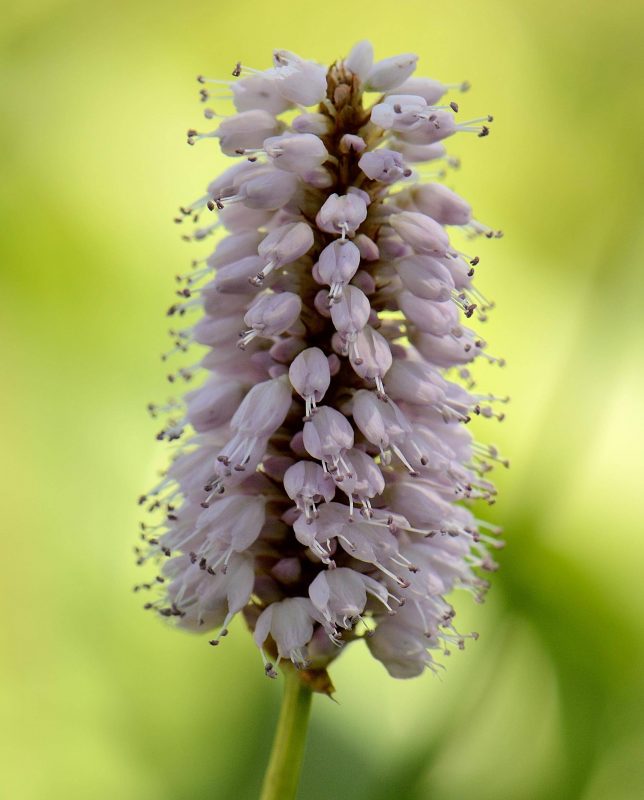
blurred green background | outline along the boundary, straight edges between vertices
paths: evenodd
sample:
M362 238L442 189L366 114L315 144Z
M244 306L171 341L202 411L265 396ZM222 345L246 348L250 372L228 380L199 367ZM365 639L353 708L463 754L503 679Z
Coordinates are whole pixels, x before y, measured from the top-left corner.
M176 205L190 201L222 166L213 141L186 148L184 130L200 121L195 74L227 77L236 60L264 69L275 46L330 63L360 38L371 37L380 57L411 50L421 54L420 72L452 82L470 78L474 89L460 100L464 114L495 113L493 136L452 142L464 165L448 182L471 200L480 219L507 232L502 242L482 242L479 287L498 301L486 335L509 367L483 369L482 384L514 397L506 422L485 429L514 463L499 479L501 498L492 515L506 530L508 544L486 605L458 601L462 629L479 629L482 639L452 658L444 675L397 683L357 645L332 669L339 705L317 696L300 799L529 800L635 800L644 797L642 450L644 239L642 5L634 0L438 2L216 2L24 0L3 10L0 176L2 234L0 335L5 363L0 405L4 542L0 564L2 606L0 796L16 800L255 798L271 740L281 686L266 680L250 636L238 625L218 651L145 615L130 587L139 577L130 557L138 518L135 497L150 485L164 457L143 406L168 394L158 353L166 347L164 310L172 298L174 276L195 255L170 222Z

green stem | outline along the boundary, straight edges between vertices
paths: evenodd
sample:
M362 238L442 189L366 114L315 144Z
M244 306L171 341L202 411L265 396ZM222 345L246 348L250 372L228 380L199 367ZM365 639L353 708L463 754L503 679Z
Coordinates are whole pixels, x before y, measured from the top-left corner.
M284 691L281 709L270 759L265 776L260 800L294 800L296 796L302 759L304 754L308 719L311 705L312 693L311 689L304 685L295 669L286 665L283 670L284 682Z

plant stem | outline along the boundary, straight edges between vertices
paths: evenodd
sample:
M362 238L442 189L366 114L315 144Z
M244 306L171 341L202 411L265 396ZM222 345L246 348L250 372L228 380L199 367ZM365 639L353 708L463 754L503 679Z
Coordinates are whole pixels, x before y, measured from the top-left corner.
M312 690L302 682L296 670L288 665L283 668L284 682L284 690L283 699L269 763L265 776L260 800L295 800L301 767L305 747L307 728L312 696Z

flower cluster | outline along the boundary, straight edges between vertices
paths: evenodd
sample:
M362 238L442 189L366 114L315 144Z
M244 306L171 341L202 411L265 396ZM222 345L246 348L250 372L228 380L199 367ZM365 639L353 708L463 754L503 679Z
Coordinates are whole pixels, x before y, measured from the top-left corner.
M216 239L216 247L184 277L169 315L178 320L201 311L194 325L172 331L175 353L203 346L196 366L179 368L168 379L198 383L181 401L149 408L154 416L169 414L158 439L181 440L159 485L140 500L160 519L143 525L139 561L159 564L156 580L135 588L153 590L147 606L191 631L220 630L210 644L217 644L236 614L243 612L271 677L276 659L288 659L301 668L324 668L347 643L360 637L394 677L407 678L438 666L431 652L464 645L446 596L455 588L467 589L480 599L488 585L482 574L496 567L487 550L499 545L494 527L475 517L473 501L493 502L495 491L487 476L495 462L505 463L494 447L475 443L466 425L473 415L503 418L494 408L506 399L475 393L469 366L476 358L502 363L488 354L485 343L465 322L473 317L484 320L490 305L471 283L478 260L451 245L447 230L460 229L469 237L500 235L474 219L469 204L441 182L450 160L442 141L460 131L486 136L491 118L458 123L457 102L442 103L448 91L468 88L413 76L418 57L410 53L374 62L371 44L362 42L329 69L285 51L274 51L272 68L260 71L236 65L233 82L200 78L202 101L209 103L209 83L226 84L237 113L223 118L207 107L205 117L219 122L212 132L188 131L188 143L212 137L235 163L209 184L203 197L181 210L180 224L196 223L185 240ZM418 164L437 164L433 182L421 182Z

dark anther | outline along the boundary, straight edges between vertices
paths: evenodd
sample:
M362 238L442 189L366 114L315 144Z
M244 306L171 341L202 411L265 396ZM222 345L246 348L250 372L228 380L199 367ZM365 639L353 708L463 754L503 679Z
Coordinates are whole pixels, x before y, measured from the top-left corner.
M459 109L459 104L453 101L451 102L450 103L450 108L456 113L458 113Z
M489 128L487 126L483 126L479 134L478 135L479 138L482 138L488 136L490 132Z
M202 75L198 75L196 79L197 79L198 82L202 84L205 83L205 77Z
M470 261L471 266L477 266L480 261L480 257L476 256Z
M231 74L232 74L233 77L239 77L241 73L241 62L237 62L237 63Z
M207 208L211 211L212 211L216 208L215 203L213 200L209 200L207 204Z

